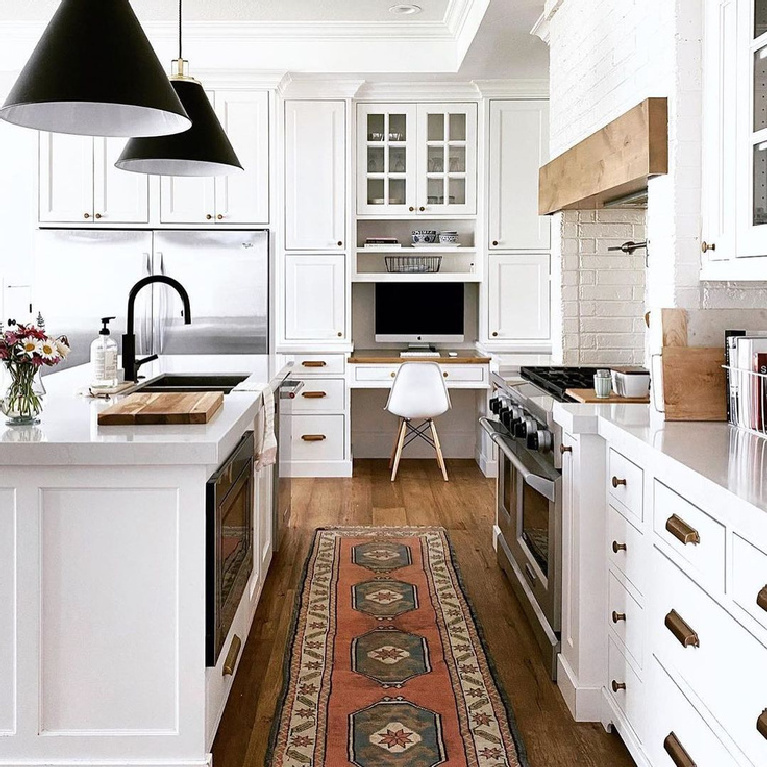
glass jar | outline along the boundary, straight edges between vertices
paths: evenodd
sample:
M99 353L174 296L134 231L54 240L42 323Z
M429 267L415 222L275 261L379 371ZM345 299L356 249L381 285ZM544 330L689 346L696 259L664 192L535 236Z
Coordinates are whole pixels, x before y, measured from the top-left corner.
M30 363L5 362L5 379L3 383L3 393L0 402L0 409L7 418L6 425L13 426L26 426L36 424L40 422L39 416L43 409L45 390L40 373L41 368Z

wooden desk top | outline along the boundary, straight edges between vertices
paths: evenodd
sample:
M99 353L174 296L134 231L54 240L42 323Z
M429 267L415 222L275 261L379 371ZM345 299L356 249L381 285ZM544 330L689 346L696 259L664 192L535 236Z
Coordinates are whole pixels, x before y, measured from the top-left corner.
M356 364L397 364L414 361L421 362L435 362L441 365L448 364L488 364L492 358L482 356L471 350L458 350L458 357L449 357L446 351L440 352L440 357L417 357L413 356L401 357L397 351L389 350L362 350L353 353L349 358L349 363Z

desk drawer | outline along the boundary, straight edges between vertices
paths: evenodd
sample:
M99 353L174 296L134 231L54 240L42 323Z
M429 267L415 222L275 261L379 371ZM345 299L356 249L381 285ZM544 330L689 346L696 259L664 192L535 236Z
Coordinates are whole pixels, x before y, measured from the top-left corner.
M377 365L355 364L352 367L354 380L358 382L387 382L389 385L396 375L400 365Z
M623 505L628 512L638 521L643 521L643 470L624 456L614 450L610 449L609 454L608 487L609 495Z
M610 573L608 587L608 624L616 637L639 668L643 668L644 656L644 626L643 611L641 606L614 574Z
M611 636L608 640L608 675L607 688L608 694L623 713L640 741L643 741L644 723L647 709L642 682L627 659Z
M488 367L483 365L466 365L455 364L440 366L442 375L448 386L462 383L479 384L488 383ZM400 364L378 365L354 364L354 380L358 382L385 382L390 383L396 377Z
M687 501L671 489L656 481L654 487L654 531L673 551L686 573L712 586L719 591L723 591L725 586L725 528L711 517Z
M619 570L627 578L640 594L645 594L645 577L647 569L644 552L645 544L643 535L634 527L630 524L623 514L611 506L608 511L608 558L611 564Z
M690 761L686 764L694 764L698 767L738 767L738 763L729 753L701 716L658 662L653 659L651 672L653 680L653 695L647 741L645 745L651 764L661 767L673 767L678 764L684 765L685 755ZM675 760L669 752L676 755Z
M339 354L298 354L293 355L295 360L293 372L295 376L302 377L313 375L323 376L336 375L343 375L345 371L345 355Z
M292 402L292 409L294 413L316 412L320 411L343 412L345 407L345 400L346 382L342 379L326 379L313 377L305 382L304 387Z
M344 435L345 419L343 415L292 415L291 420L292 450L292 461L321 461L344 460Z
M742 608L752 615L763 627L767 628L767 554L736 534L733 537L733 571L732 594L733 600Z
M443 365L441 368L444 378L449 382L464 382L481 383L487 380L486 372L487 366L467 365Z

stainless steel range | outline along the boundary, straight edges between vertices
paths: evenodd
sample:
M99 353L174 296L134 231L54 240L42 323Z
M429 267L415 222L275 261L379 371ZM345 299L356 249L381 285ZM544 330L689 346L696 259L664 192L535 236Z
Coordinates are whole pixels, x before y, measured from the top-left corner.
M494 373L493 380L495 392L490 402L491 415L480 419L480 424L499 448L496 528L498 561L507 575L531 622L539 645L551 672L552 679L556 679L556 661L560 646L561 612L562 515L561 430L553 421L552 410L555 401L567 401L566 388L589 388L596 368L567 368L523 367L518 374L507 377Z

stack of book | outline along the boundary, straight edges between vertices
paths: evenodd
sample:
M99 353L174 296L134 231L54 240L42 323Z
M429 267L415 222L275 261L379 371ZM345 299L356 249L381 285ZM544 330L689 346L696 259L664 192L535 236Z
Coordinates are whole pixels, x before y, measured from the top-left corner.
M396 237L369 237L365 239L364 248L367 249L389 250L395 248L400 248L403 246L399 242Z
M725 334L725 356L727 368L728 393L727 410L730 423L739 427L767 434L767 332L748 333L740 330L727 330Z

